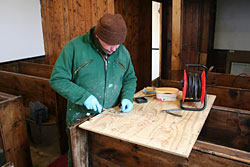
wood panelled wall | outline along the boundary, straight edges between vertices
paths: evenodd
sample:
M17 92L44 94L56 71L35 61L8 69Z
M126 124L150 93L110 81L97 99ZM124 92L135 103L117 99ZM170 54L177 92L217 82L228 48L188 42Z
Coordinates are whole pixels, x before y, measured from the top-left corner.
M152 0L115 0L115 13L119 13L122 14L126 22L128 30L126 40L124 44L130 53L135 70L136 75L138 79L137 84L137 90L141 90L143 87L151 85L151 72L152 64L151 66L152 58Z
M200 27L201 3L203 3L199 0L186 0L185 2L184 0L183 20L183 27L182 46L182 58L181 63L183 68L186 64L197 64L199 63L200 43Z
M182 17L183 15L182 22L182 29L181 48L181 52L180 59L181 65L179 70L182 70L185 66L185 64L197 64L201 63L206 64L209 41L209 30L210 16L211 4L213 0L184 0L183 2ZM163 27L162 28L163 32L162 33L162 40L163 50L162 59L161 78L165 79L169 79L170 74L171 66L173 66L174 61L171 62L171 52L170 48L172 48L172 42L173 40L171 34L172 30L171 26L172 24L172 20L171 18L173 5L171 1L167 1L163 3L163 14L162 19L163 17L162 23Z
M77 36L87 33L92 26L96 25L98 19L105 13L114 13L114 0L76 0L78 1L72 0L40 0L41 4L42 21L44 41L46 58L46 64L50 64L53 65L65 44L72 39Z
M121 13L127 23L128 31L126 40L124 44L129 51L135 68L136 75L138 79L137 84L137 90L142 89L143 87L151 84L151 64L152 60L151 56L152 48L152 0L139 0L135 1L131 0L80 0L76 1L72 0L41 0L42 19L46 59L46 64L50 64L53 65L65 44L73 38L79 35L87 33L90 28L96 24L98 19L105 13Z
M171 70L171 64L172 46L172 1L166 1L162 3L162 55L161 59L162 63L161 68L161 78L162 78L166 79Z

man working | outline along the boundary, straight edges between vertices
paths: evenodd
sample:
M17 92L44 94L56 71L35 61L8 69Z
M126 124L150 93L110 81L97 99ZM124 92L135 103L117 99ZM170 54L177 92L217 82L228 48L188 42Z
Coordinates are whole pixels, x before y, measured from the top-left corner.
M58 58L55 64L50 80L51 87L60 94L67 99L67 114L66 118L67 126L71 125L85 117L87 113L101 113L104 108L110 108L121 102L121 112L128 112L132 110L133 106L132 102L136 87L136 77L129 53L122 43L125 41L127 30L126 24L122 16L118 14L105 14L98 22L96 27L90 29L89 33L75 38L65 45Z

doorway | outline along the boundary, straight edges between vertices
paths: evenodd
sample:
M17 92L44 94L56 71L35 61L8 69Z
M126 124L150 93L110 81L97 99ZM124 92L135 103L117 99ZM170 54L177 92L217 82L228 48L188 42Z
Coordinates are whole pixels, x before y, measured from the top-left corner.
M160 76L160 72L161 56L161 34L162 16L162 3L158 2L152 1L152 73L151 80L154 80Z

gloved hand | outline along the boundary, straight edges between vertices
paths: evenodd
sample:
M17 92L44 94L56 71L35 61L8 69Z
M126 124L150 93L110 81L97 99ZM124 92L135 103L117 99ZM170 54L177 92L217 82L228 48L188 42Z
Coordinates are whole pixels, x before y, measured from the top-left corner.
M84 103L85 107L90 110L98 111L100 114L102 111L102 107L95 96L91 95L84 101Z
M121 111L124 112L130 112L132 110L133 106L133 104L130 100L126 99L122 99L121 104Z

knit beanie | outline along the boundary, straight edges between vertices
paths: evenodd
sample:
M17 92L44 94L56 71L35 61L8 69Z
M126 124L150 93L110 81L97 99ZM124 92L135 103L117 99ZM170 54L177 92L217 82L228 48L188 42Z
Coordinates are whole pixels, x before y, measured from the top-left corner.
M94 31L95 33L101 40L110 45L117 45L123 43L125 40L127 32L127 29L126 24L123 18L120 14L113 14L107 13L99 19L99 20Z

